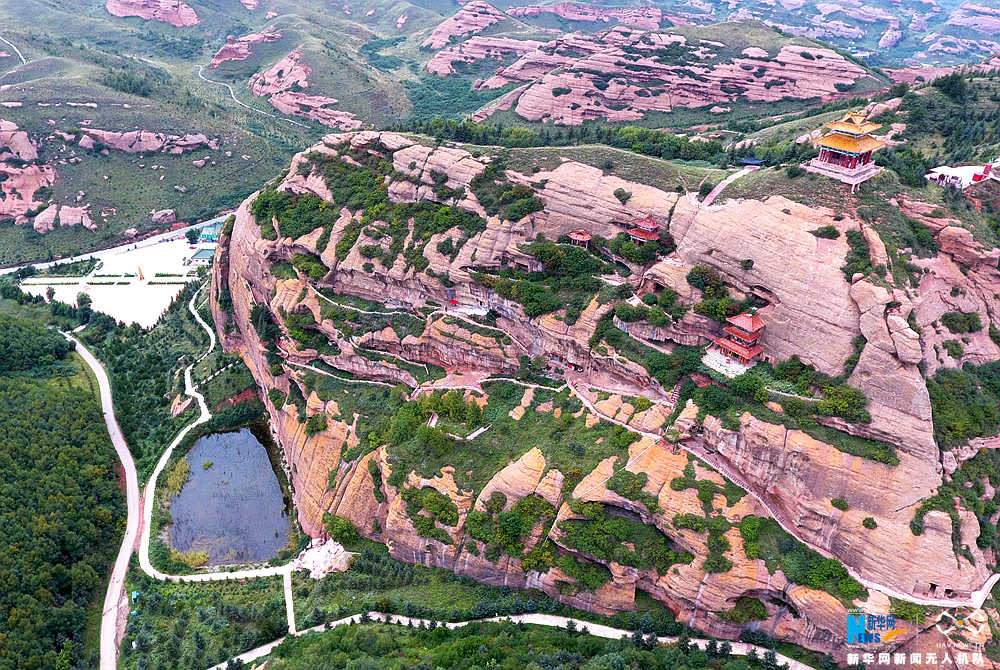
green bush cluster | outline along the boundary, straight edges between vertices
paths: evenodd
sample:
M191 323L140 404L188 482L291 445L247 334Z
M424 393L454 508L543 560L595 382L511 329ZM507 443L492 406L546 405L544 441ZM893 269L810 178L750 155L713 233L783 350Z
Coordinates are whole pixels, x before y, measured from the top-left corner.
M756 621L766 619L768 615L765 605L759 599L747 596L743 596L738 599L731 609L720 613L719 615L723 620L743 625Z
M445 544L452 544L452 539L448 533L436 525L437 522L444 526L456 526L459 520L457 506L446 496L431 487L426 487L419 489L408 487L403 487L400 492L405 504L407 516L411 519L420 536L434 539ZM420 514L421 511L426 511L427 515Z
M871 262L869 245L860 231L854 230L848 230L845 235L850 248L845 257L845 262L841 269L847 281L850 282L855 273L859 273L863 275L869 275L874 269Z
M572 554L561 554L556 561L556 565L566 574L574 579L585 590L594 592L611 580L612 576L609 570L603 565L596 563L582 561Z
M626 498L643 504L652 515L659 512L660 508L656 497L646 492L644 488L648 480L648 475L643 472L635 473L622 469L614 473L607 483L607 488Z
M334 514L324 513L323 518L324 528L331 538L345 547L349 547L354 545L361 539L357 527L349 520L345 518Z
M967 363L961 370L951 369L938 371L934 378L926 380L931 402L935 441L944 449L967 442L971 438L995 435L1000 427L1000 363L994 362L977 367Z
M689 564L693 559L691 554L678 550L671 540L654 527L630 519L610 515L602 503L582 503L574 500L570 506L576 514L583 515L586 519L569 519L559 524L565 546L585 553L603 561L613 561L641 569L655 569L662 575L673 565L679 563ZM624 541L634 544L634 551L625 546Z
M810 232L817 237L827 239L835 239L839 237L840 233L838 229L833 225L825 225L811 231Z
M322 279L329 271L318 256L308 253L294 253L290 261L294 267L301 271L314 281Z
M317 413L308 417L305 424L305 434L310 437L320 432L324 431L327 427L327 418L325 413Z
M982 324L980 319L980 315L976 312L965 313L963 312L952 311L942 314L940 321L952 333L959 334L963 334L975 332L982 330Z
M764 560L770 572L780 568L790 582L826 591L848 603L856 599L867 597L867 592L857 581L850 577L842 564L835 559L826 559L784 531L776 521L770 518L748 516L741 519L740 530L747 557Z
M539 523L545 524L555 518L555 508L539 496L531 495L518 499L509 510L504 511L507 501L505 496L497 490L486 503L484 511L471 510L466 519L465 530L469 536L486 544L487 555L491 555L491 549L498 548L507 555L520 558L524 552L524 540Z

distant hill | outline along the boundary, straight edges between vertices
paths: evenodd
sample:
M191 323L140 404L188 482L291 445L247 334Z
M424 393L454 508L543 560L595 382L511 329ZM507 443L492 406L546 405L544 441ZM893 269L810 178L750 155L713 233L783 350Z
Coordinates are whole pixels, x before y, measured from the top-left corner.
M151 0L25 0L0 6L0 264L67 254L112 243L156 227L153 212L171 209L181 221L205 218L240 201L286 164L293 153L329 132L470 117L482 123L556 125L619 122L676 129L756 119L846 97L866 96L890 85L886 75L869 64L902 66L910 59L947 62L977 59L991 49L992 11L975 5L925 2L822 3L787 0L775 5L749 0L737 11L717 0L627 5L568 3L538 5L474 0L463 5L453 0L315 2L306 6L292 0L187 0L165 7ZM903 33L892 46L877 47L887 34Z

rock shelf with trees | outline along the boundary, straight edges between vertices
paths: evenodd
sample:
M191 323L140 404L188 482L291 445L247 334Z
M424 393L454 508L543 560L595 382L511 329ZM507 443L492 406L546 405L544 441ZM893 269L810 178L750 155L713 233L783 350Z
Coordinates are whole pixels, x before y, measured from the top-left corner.
M444 568L489 584L537 588L568 605L604 614L628 610L647 594L711 633L732 638L758 623L781 639L840 654L843 614L877 584L915 598L967 594L987 581L993 539L954 542L953 517L966 534L990 516L990 503L966 497L953 509L938 504L950 484L934 429L945 429L940 404L923 375L922 322L947 312L978 313L986 343L991 314L937 278L932 291L952 301L936 314L909 287L889 284L880 231L855 215L778 196L711 205L567 159L527 174L511 167L506 151L391 132L366 131L332 136L296 157L289 171L242 205L223 236L213 277L212 312L226 351L238 351L263 391L269 422L289 464L300 524L312 537L326 534L325 520L344 519L364 538L388 543L394 560ZM769 363L734 381L712 376L700 363L704 345L720 332L715 319L753 304L767 325L762 342ZM944 226L929 243L914 233L936 278L950 263L961 262L970 272L951 275L969 295L995 280L996 254ZM611 262L616 250L584 249L559 241L575 229L612 241L634 220L652 214L665 240L652 257ZM539 388L488 378L527 374L550 379ZM896 510L913 506L924 510L919 536ZM985 414L965 439L988 439L995 427ZM968 393L993 393L982 370ZM744 519L760 519L759 539L743 534ZM953 453L955 469L974 454L961 448ZM944 575L935 568L943 555L956 565ZM904 556L889 551L899 542L911 548Z

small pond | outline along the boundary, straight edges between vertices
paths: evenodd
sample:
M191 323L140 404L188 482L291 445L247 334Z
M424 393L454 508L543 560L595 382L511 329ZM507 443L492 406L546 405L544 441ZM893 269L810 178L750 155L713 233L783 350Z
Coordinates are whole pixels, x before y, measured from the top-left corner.
M280 485L265 448L248 428L233 432L207 435L196 440L186 457L190 470L190 476L178 495L171 500L170 513L173 522L170 531L170 545L181 552L208 551L210 565L267 561L289 542L290 522Z

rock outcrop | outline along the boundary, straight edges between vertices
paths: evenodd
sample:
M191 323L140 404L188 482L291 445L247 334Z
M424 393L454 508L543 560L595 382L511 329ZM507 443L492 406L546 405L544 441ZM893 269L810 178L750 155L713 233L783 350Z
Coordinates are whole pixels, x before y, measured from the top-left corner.
M332 108L339 101L322 95L308 95L300 91L309 87L308 78L312 72L311 68L302 61L303 53L300 48L291 52L277 63L271 67L254 75L249 82L250 89L255 95L268 97L270 104L279 111L286 114L300 116L340 130L351 130L361 127L362 122L351 113Z
M741 99L764 102L788 98L835 99L870 75L866 70L829 49L784 45L773 56L761 48L747 48L739 58L721 58L717 47L704 41L689 44L685 36L672 33L645 32L618 26L593 36L574 34L560 37L527 53L511 65L502 67L481 85L490 89L514 83L528 83L513 109L528 120L573 125L596 119L615 121L637 120L650 111L668 112L677 107L708 107ZM661 56L664 51L674 54L670 59Z
M29 162L35 160L38 156L36 148L29 139L27 132L19 129L17 125L12 122L0 118L0 161L13 157Z
M193 8L180 0L107 0L106 7L107 11L117 17L137 17L144 20L157 20L178 27L184 27L196 25L201 21Z
M504 20L506 17L502 12L483 0L472 0L463 5L454 15L442 22L420 46L435 50L441 49L456 37L462 37L480 32L489 26Z
M94 149L100 146L113 150L132 153L161 152L171 154L178 154L199 149L203 147L214 150L220 149L218 139L212 139L200 133L189 133L181 136L144 130L121 132L110 131L92 128L80 128L78 144L85 149Z
M253 44L275 41L281 39L282 32L271 27L266 30L239 37L228 36L226 44L214 55L208 67L217 68L224 62L248 59L252 53Z

